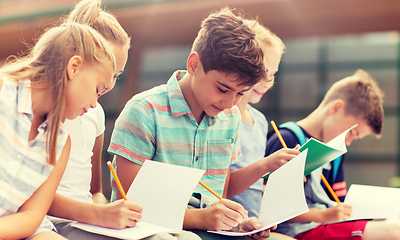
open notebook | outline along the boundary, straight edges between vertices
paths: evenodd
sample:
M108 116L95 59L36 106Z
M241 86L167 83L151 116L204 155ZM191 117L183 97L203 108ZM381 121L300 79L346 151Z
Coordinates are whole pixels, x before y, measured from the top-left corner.
M347 151L345 142L345 138L348 132L357 126L357 124L350 128L340 134L326 144L318 140L311 138L298 150L303 151L306 149L309 149L306 162L304 175L307 175L318 168L329 162L346 153Z
M191 195L205 171L203 170L168 164L152 161L145 161L132 184L127 194L128 200L136 202L143 208L142 215L142 221L137 223L136 227L118 230L100 227L82 223L76 223L72 225L86 231L117 238L124 239L141 239L159 233L178 233L182 232L184 214Z
M253 234L272 227L280 223L290 219L308 211L304 193L303 177L305 162L308 150L305 150L294 158L270 174L267 184L265 188L261 206L259 221L263 225L262 229L252 231L243 233L226 231L208 231L214 233L232 236L243 236Z
M308 175L313 171L347 152L347 150L345 142L345 138L348 132L357 126L357 124L343 132L327 143L322 142L313 138L311 138L299 148L300 153L308 148L308 152L305 166L304 175ZM271 173L269 173L262 177L267 179Z

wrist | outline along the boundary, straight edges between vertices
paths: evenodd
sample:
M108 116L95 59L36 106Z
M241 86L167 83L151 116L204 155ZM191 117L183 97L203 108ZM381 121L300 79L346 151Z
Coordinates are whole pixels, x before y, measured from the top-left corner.
M202 219L205 219L205 210L207 209L197 209L190 208L192 209L186 209L184 219L183 228L186 229L190 229L207 230L207 228L205 224L205 221L202 221Z

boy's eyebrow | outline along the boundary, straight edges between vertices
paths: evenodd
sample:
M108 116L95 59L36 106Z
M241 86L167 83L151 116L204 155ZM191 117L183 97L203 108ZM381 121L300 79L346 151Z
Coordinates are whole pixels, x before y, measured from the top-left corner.
M216 82L218 83L226 88L230 90L235 90L233 89L229 86L225 84L218 81Z
M218 81L216 82L218 83L224 87L230 90L235 91L236 91L236 90L229 86L225 84ZM241 91L239 92L244 92L248 91L251 87L248 87L248 88Z

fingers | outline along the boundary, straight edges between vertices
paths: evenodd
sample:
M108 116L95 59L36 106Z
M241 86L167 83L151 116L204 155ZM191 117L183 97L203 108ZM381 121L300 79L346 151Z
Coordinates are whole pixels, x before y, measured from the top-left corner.
M248 218L248 214L247 210L244 209L243 206L237 203L227 199L222 199L220 202L225 205L228 209L232 210L233 211L228 211L226 212L226 216L234 220L238 223L240 223L246 219Z
M142 209L137 203L130 201L126 201L122 199L108 205L113 208L115 209L110 213L117 217L116 222L116 227L114 228L120 229L128 227L132 227L136 226L137 222L141 221L142 217L141 212L142 214Z

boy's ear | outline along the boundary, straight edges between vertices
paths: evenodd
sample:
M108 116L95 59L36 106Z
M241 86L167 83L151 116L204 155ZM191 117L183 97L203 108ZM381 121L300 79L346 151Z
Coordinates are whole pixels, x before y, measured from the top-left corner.
M200 66L201 68L201 63L200 58L198 53L194 52L192 52L189 56L187 62L187 69L188 73L192 75L196 73L197 69L198 70Z
M68 60L67 69L67 74L68 80L72 80L73 78L76 74L79 69L83 64L83 61L81 57L77 55L76 55L72 57L71 57L69 61Z
M336 113L341 109L344 109L345 105L345 102L341 99L337 99L332 102L330 107L329 110L330 115L334 115Z

